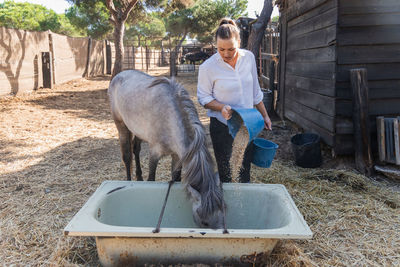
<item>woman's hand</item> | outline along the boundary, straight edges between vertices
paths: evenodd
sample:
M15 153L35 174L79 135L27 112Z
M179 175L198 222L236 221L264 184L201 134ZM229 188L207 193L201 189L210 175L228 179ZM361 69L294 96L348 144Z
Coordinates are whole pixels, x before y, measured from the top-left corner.
M222 116L227 120L229 120L232 116L232 110L230 106L228 105L224 105L222 109L221 110Z
M272 130L272 123L268 115L267 115L263 118L264 120L264 125L266 129L271 130Z

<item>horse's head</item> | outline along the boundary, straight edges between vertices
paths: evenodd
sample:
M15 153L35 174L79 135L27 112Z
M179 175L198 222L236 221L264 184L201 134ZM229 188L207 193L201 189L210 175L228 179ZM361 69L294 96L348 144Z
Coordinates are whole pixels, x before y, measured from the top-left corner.
M206 203L202 203L202 198L200 193L195 189L189 185L187 188L191 196L192 202L192 206L193 218L195 222L198 226L203 228L220 229L224 228L224 205L223 200L219 207L215 206L212 213L206 211L211 209L204 204ZM217 205L217 203L212 203L212 205Z

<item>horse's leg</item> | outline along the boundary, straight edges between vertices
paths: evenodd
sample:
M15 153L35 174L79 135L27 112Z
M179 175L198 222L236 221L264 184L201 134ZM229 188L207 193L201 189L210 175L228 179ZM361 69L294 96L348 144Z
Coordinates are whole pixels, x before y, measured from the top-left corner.
M177 155L173 154L172 157L171 165L172 179L174 181L181 181L181 168L177 168L177 166L179 162L179 157Z
M149 169L149 171L148 181L155 181L156 170L157 168L158 162L161 156L157 153L150 149Z
M126 126L122 121L115 121L116 126L119 134L119 138L121 150L123 161L125 165L127 177L127 180L131 180L131 176L132 156L132 134Z
M141 166L140 162L140 158L141 144L142 140L136 136L133 139L133 152L135 156L136 176L137 181L143 181Z

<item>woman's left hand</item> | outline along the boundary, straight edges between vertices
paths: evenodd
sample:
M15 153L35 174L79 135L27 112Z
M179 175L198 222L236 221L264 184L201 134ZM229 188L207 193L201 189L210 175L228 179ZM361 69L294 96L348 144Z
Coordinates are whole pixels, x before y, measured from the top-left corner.
M271 130L272 130L272 123L268 115L267 114L264 118L264 125L266 129Z

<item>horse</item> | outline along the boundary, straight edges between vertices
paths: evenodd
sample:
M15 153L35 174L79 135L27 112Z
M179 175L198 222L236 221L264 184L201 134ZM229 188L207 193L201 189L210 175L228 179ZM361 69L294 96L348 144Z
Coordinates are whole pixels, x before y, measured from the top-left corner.
M118 130L122 156L126 168L128 181L130 177L130 172L133 149L135 156L136 166L140 166L139 154L141 140L146 141L149 145L150 157L149 180L154 180L157 163L161 156L172 155L172 182L181 169L184 188L192 204L193 217L197 226L216 229L224 227L226 232L225 217L225 207L222 186L218 176L214 172L214 163L206 144L206 137L204 128L200 121L195 107L187 91L177 81L162 77L157 78L136 70L126 70L116 75L110 83L108 90L112 117Z
M195 64L197 60L198 61L202 60L204 61L210 57L210 55L204 52L200 51L201 52L190 52L184 55L184 61L189 62L191 64Z

